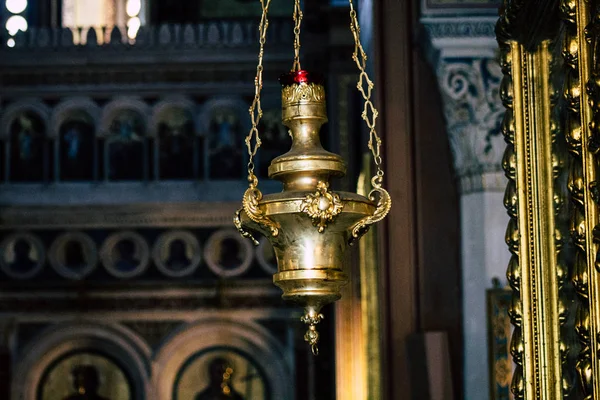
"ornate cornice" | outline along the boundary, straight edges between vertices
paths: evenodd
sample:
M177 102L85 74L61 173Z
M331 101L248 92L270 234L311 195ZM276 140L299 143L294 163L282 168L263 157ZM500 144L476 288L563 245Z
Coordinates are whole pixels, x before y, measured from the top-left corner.
M34 59L33 53L75 52L89 54L97 54L157 51L164 52L179 52L183 50L213 49L223 47L230 49L239 48L246 48L255 44L257 39L258 21L249 19L216 19L201 22L197 24L167 24L155 26L141 26L135 38L129 39L126 27L70 28L33 27L15 35L15 47L9 47L5 39L0 46L0 51L10 54L33 54L29 57ZM289 20L281 18L271 18L268 42L275 44L289 44L293 42L293 31Z
M485 17L465 17L461 18L451 17L429 17L420 19L426 30L432 39L447 38L493 38L495 31L495 25L498 18L492 17Z
M167 290L159 288L153 289L133 288L108 290L89 288L85 297L65 287L42 291L36 290L35 296L31 295L32 287L25 290L11 290L4 288L0 297L0 316L16 316L37 313L37 319L46 319L39 315L44 314L52 321L50 314L76 312L84 309L88 313L107 313L112 312L135 314L149 311L179 313L190 312L203 308L226 310L234 308L244 309L261 308L290 308L281 300L279 290L272 286L270 279L255 280L250 283L229 283L229 287L215 287L213 283L191 287L171 288Z
M423 15L496 15L498 7L501 2L500 0L421 0L421 11Z
M431 48L440 58L453 57L493 57L496 53L497 45L495 33L496 17L486 16L471 17L466 16L464 17L425 17L420 20L423 25L429 39Z
M506 183L502 173L501 162L505 144L500 134L500 125L504 111L499 95L499 90L502 73L497 60L498 48L495 35L495 26L497 18L485 16L478 17L448 18L446 17L421 19L430 40L430 59L435 68L442 98L450 144L453 153L455 170L459 181L460 189L463 194L480 191L503 191Z

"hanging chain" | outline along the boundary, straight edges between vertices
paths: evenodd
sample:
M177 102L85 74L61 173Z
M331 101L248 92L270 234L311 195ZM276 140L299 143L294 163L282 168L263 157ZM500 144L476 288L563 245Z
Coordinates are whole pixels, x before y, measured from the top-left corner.
M258 59L257 71L255 79L255 96L249 110L252 126L245 140L248 152L249 158L247 169L250 188L256 188L258 184L258 179L254 173L255 166L254 161L256 154L262 143L260 139L258 128L259 123L263 115L261 104L261 93L263 85L263 68L264 48L266 41L266 36L269 22L268 19L268 12L271 0L260 0L262 11L262 15L259 27L259 37L260 47Z
M376 174L371 178L372 190L369 194L369 199L376 202L376 208L373 215L367 217L358 222L351 228L352 236L350 240L350 244L356 243L359 238L364 235L371 225L382 220L390 211L392 201L390 195L382 186L384 173L382 167L381 147L382 142L376 130L376 121L378 117L378 112L371 100L372 93L374 86L366 71L367 65L367 56L360 42L360 28L356 11L353 4L353 0L349 0L351 22L350 27L354 38L355 46L354 52L352 57L358 67L360 74L357 85L357 87L364 100L364 107L361 116L369 129L369 135L368 148L371 150L376 168Z
M238 210L234 217L234 223L238 230L242 236L251 240L256 245L260 244L242 225L242 217L241 213L243 210L251 220L260 225L267 227L271 232L272 236L277 236L279 231L279 224L267 217L261 209L259 205L263 196L261 192L258 188L258 179L254 172L255 168L254 159L261 144L258 128L258 126L263 115L261 103L261 93L263 85L263 68L264 48L266 41L266 37L268 26L268 9L272 0L260 0L262 11L262 15L259 27L260 47L258 59L257 71L255 79L255 97L249 109L252 126L245 140L246 145L249 157L247 169L249 186L245 192L242 201L242 209Z
M366 71L367 65L367 56L360 41L360 27L357 16L356 10L354 9L353 0L349 0L351 23L350 27L354 38L355 46L354 52L352 58L360 70L360 74L357 86L365 101L363 111L361 115L366 124L369 129L369 137L368 148L371 150L377 171L372 181L375 187L380 187L382 183L384 173L382 169L382 165L381 148L382 142L376 130L376 121L378 117L378 112L371 100L372 93L374 86Z
M300 49L301 45L300 40L301 26L303 17L303 13L301 7L301 0L295 0L293 17L295 25L294 28L294 33L295 37L294 42L294 50L295 54L293 66L291 71L301 71L300 56Z

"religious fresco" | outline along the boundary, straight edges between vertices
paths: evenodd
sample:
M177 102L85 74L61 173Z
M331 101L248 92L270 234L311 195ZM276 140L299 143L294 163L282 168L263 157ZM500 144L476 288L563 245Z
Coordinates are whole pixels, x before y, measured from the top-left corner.
M131 386L124 371L118 365L108 358L100 354L85 352L81 352L70 355L59 360L47 369L38 389L38 400L129 400L133 399Z
M45 262L45 251L43 243L35 235L24 233L17 233L7 237L0 245L0 267L5 274L14 279L28 279L34 277L41 269Z
M11 159L10 172L10 181L17 182L43 181L45 177L44 174L46 146L45 131L44 123L40 117L32 113L24 112L17 117L13 122L10 129L10 142L11 146L10 155Z
M57 237L50 247L49 256L50 263L56 272L61 276L68 279L79 280L84 278L94 271L97 266L98 258L98 253L96 245L92 238L81 232L68 232Z
M153 259L155 264L160 271L167 276L172 277L183 277L191 275L200 265L202 258L202 253L200 244L196 237L191 233L186 231L171 231L163 234L157 239L153 249Z
M16 280L26 284L34 284L41 279L47 282L66 283L77 281L104 283L120 281L137 282L157 282L171 280L202 282L217 279L241 280L246 279L269 279L277 270L277 262L272 245L264 237L256 247L249 241L243 240L236 230L228 228L189 229L168 228L159 230L149 229L133 229L113 230L97 229L48 231L47 227L40 230L6 232L0 239L0 281L7 284ZM59 221L67 217L59 216Z
M116 111L108 123L108 127L100 126L86 110L77 108L48 128L36 114L26 111L14 118L5 140L0 142L0 173L6 183L40 183L85 182L230 180L245 181L246 173L247 153L244 139L248 131L246 104L239 100L227 100L216 106L207 104L208 111L201 115L194 115L194 102L190 101L189 105L167 104L151 118L139 111L125 107ZM290 147L291 141L277 111L266 110L259 127L263 144L261 153L255 159L257 173L261 176L266 176L269 163L275 156L278 149ZM3 153L4 145L9 147Z
M90 181L94 179L94 134L95 128L92 120L83 115L65 121L60 128L59 158L60 164L60 180L65 181Z
M215 109L211 117L209 128L210 129L209 150L210 154L209 163L209 179L214 180L220 179L224 180L239 179L243 179L245 171L243 163L244 157L243 137L242 126L238 113L233 109L224 107Z
M209 268L217 275L224 278L238 276L246 272L251 265L253 257L253 249L250 241L243 240L237 231L230 229L225 229L216 232L209 237L204 252L204 257Z
M111 235L107 238L102 246L100 254L101 261L108 272L113 276L120 278L132 278L140 275L145 271L148 266L150 257L149 247L145 239L140 235L131 231L123 231Z
M146 144L144 134L144 125L142 117L134 111L124 110L116 117L111 126L110 135L107 139L107 158L108 180L140 180L144 179L144 156Z
M159 163L160 167L159 178L165 180L192 179L199 177L198 167L199 163L196 161L195 152L197 138L194 131L194 125L192 116L184 110L180 109L172 109L162 117L158 125L158 138Z
M204 350L191 358L181 369L173 391L173 400L218 400L224 398L230 398L234 400L269 400L270 396L268 388L269 386L264 375L253 360L249 357L233 349L219 347L211 349Z

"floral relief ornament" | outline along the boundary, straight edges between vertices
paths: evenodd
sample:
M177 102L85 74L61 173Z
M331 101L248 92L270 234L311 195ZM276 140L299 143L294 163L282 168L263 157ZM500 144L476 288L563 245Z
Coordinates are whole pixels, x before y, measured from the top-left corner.
M317 185L317 191L306 196L301 205L301 211L305 213L313 219L313 224L318 227L318 231L322 234L327 226L327 223L333 221L333 218L339 214L343 208L343 204L338 194L333 193L328 190L329 184L325 182L319 181Z

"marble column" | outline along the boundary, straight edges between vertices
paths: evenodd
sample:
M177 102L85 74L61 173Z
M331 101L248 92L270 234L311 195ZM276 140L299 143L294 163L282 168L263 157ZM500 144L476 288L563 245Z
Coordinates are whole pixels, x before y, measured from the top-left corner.
M492 280L497 278L505 285L505 272L509 257L504 238L508 217L503 206L503 194L506 183L501 164L505 144L500 133L500 124L504 110L499 97L499 87L502 74L497 61L497 45L494 32L496 17L479 16L453 18L437 17L423 18L422 22L429 37L429 54L436 72L443 101L448 136L453 154L455 172L461 195L461 222L464 334L464 400L489 400L489 369L487 347L486 290L492 286Z

